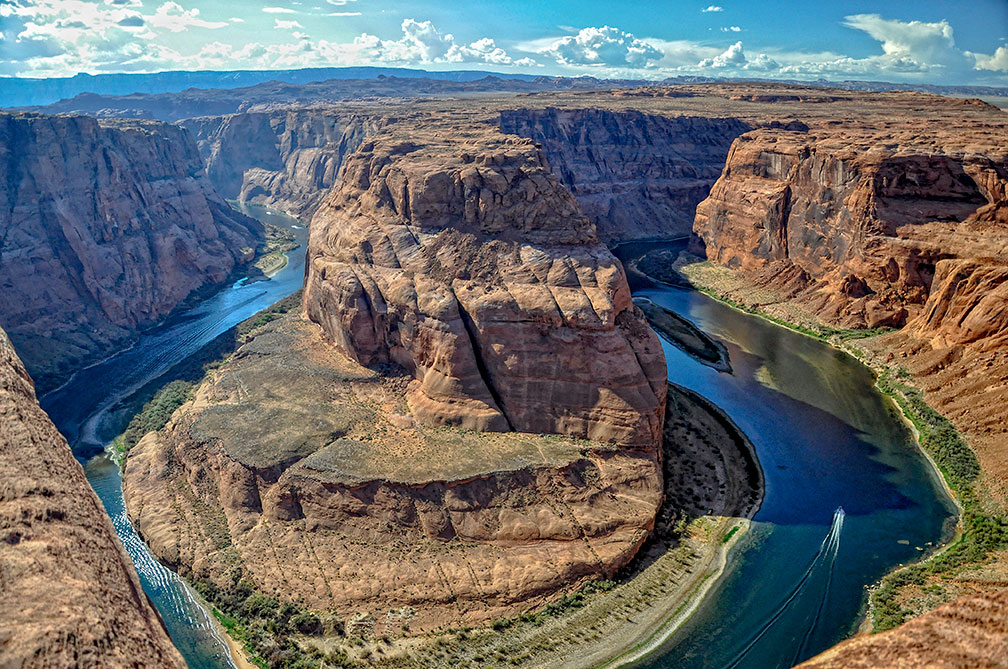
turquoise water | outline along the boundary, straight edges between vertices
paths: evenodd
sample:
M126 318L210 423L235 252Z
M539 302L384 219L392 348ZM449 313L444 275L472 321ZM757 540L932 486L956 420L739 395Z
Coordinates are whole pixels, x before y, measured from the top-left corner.
M753 441L766 478L765 498L748 535L737 548L732 566L695 616L658 651L635 667L788 667L827 648L847 636L857 624L866 598L865 589L895 566L918 559L946 536L955 511L901 419L875 387L871 371L849 356L821 342L738 311L693 290L659 286L637 276L631 289L692 322L728 347L733 372L725 373L711 369L663 341L670 380L696 391L723 409ZM644 247L627 247L621 255L640 253Z
M112 520L119 538L135 563L144 590L159 610L172 639L192 669L233 666L227 646L218 635L208 615L179 576L161 565L155 560L126 517L123 501L120 470L104 449L123 429L130 416L124 414L121 404L148 382L156 379L231 327L302 288L307 232L296 219L258 207L239 207L243 212L262 220L291 229L301 246L290 252L288 265L266 281L236 281L196 307L145 333L135 346L78 373L65 385L41 398L40 402L69 442Z

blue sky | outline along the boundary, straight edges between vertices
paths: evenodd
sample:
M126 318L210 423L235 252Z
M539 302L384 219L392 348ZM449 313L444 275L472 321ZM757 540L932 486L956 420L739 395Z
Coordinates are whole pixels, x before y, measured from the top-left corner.
M968 3L891 0L887 2L764 0L760 2L717 0L717 4L678 1L584 0L573 2L385 0L215 1L211 0L0 0L0 75L70 76L79 72L145 72L175 69L289 69L301 67L368 65L419 67L427 69L487 69L506 72L656 79L678 75L733 76L810 79L868 79L931 83L1008 85L1008 0L974 0Z

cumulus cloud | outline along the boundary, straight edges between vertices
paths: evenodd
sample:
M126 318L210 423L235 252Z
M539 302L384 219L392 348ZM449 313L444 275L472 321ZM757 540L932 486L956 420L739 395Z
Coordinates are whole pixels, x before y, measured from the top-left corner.
M292 30L296 28L304 28L298 21L294 20L288 20L274 19L274 29L279 30Z
M779 63L766 54L761 53L752 58L748 58L745 53L742 42L738 41L716 56L702 60L698 65L701 69L730 70L749 70L768 71L779 67Z
M722 6L711 5L701 10L703 13L718 12L723 12L724 10Z
M1008 47L1002 46L997 48L993 55L989 56L985 56L981 54L974 54L976 61L976 68L982 70L1008 72Z
M644 67L662 58L662 51L629 33L610 26L582 28L576 35L566 36L555 41L541 53L551 56L561 65L594 65Z

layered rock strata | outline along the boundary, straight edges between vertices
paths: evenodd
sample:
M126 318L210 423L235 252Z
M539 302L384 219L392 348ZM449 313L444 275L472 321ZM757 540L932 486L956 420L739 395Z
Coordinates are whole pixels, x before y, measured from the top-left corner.
M986 265L1004 263L1007 236L1005 190L1008 185L1008 154L991 144L965 145L962 138L912 134L914 129L882 137L878 128L824 127L803 130L761 129L743 135L734 142L720 179L697 209L694 228L705 244L709 260L767 277L777 288L787 284L803 304L830 322L849 327L903 326L909 317L920 313L928 298L942 262L975 259Z
M71 370L127 341L137 330L161 320L195 290L223 281L240 262L250 260L261 228L257 222L231 210L205 178L195 145L185 129L154 122L99 121L86 117L59 117L28 114L1 114L0 123L0 227L0 325L6 327L41 388L49 388Z
M142 589L132 563L116 537L111 522L64 439L36 402L33 384L4 332L0 329L0 665L15 667L185 667L184 662L170 641L164 626Z
M533 142L477 131L475 137L432 135L409 141L388 137L368 141L345 163L342 185L325 201L311 221L304 299L306 314L344 354L363 365L397 362L417 378L406 394L412 411L424 422L484 430L558 433L655 450L660 435L666 371L660 344L631 300L622 266L604 246L569 191L557 181Z
M342 357L320 339L315 326L294 315L272 323L247 343L175 415L163 431L150 433L129 453L124 476L124 492L130 516L156 556L188 576L226 588L242 577L262 592L318 610L336 611L341 618L371 620L367 633L400 635L404 625L415 634L440 627L483 623L538 606L560 589L613 573L636 553L652 528L662 495L660 465L655 450L630 450L611 444L515 432L489 433L423 426L401 401L406 378L377 373Z
M367 137L389 121L379 114L366 115L316 108L268 112L249 112L217 117L203 117L186 120L181 124L193 133L211 181L225 197L266 205L309 218L325 193L336 184L343 161Z
M244 346L175 414L165 430L145 436L126 460L124 490L131 517L158 557L197 578L225 585L239 573L261 590L318 609L374 620L376 632L482 622L535 607L565 588L613 572L631 559L650 532L663 495L659 448L665 407L666 371L660 344L632 303L621 264L598 241L593 226L529 140L505 137L489 129L468 127L416 132L407 140L387 135L366 141L344 164L341 184L329 194L312 219L303 304L310 321L292 315L267 327Z
M540 144L554 173L572 192L586 215L596 224L600 237L608 243L643 238L664 238L687 235L691 232L696 205L706 197L721 172L732 141L751 127L735 118L669 117L632 111L616 112L599 109L568 109L548 108L511 110L500 112L500 127L503 132L528 137Z

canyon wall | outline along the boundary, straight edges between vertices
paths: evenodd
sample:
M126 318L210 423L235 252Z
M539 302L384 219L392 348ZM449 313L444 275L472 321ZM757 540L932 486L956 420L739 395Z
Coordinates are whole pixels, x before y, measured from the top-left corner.
M1005 189L1008 178L1008 157L945 150L939 138L934 145L919 136L912 145L897 136L887 140L855 127L843 130L818 128L811 130L759 129L734 141L721 177L697 209L694 229L705 244L709 260L770 278L769 282L781 287L785 279L803 304L827 321L849 327L903 326L909 316L920 313L932 292L932 284L943 260L1003 257Z
M735 138L751 128L739 119L690 116L669 117L632 111L617 112L598 109L567 109L547 108L508 110L500 113L500 130L530 138L540 145L554 173L572 192L586 215L596 224L600 237L608 243L643 238L665 238L690 234L697 204L705 198L721 172L730 146Z
M567 434L654 449L659 440L665 393L666 364L658 341L632 302L622 266L606 248L570 193L549 171L542 153L530 140L510 138L477 128L474 137L411 133L409 139L393 137L369 140L345 163L342 185L317 210L311 225L304 300L307 315L345 355L365 365L394 362L408 369L419 381L407 395L413 412L426 422L478 429Z
M109 518L64 439L36 402L33 384L5 333L0 329L0 585L0 665L16 667L185 667L184 662L170 641L164 626L142 589L132 563L116 537Z
M251 112L222 116L188 119L180 123L194 134L209 179L224 197L271 206L309 219L324 194L335 184L344 159L357 148L366 136L373 133L388 121L380 115L364 115L318 108L265 112Z
M258 223L230 209L203 174L197 150L187 131L167 124L129 121L99 121L86 117L58 117L29 114L1 114L0 119L0 229L3 235L0 245L0 325L6 328L41 389L50 388L74 369L128 341L140 329L160 321L194 291L223 281L239 263L251 259L261 228Z

